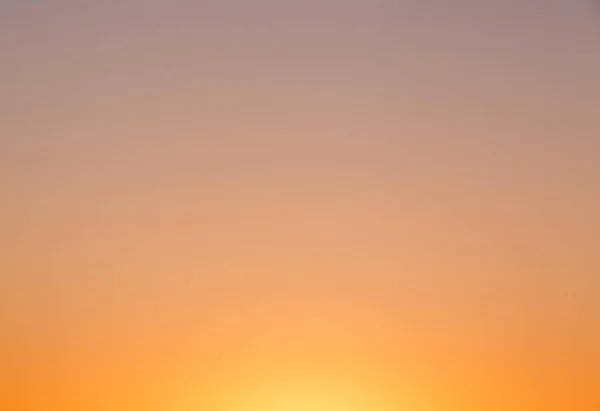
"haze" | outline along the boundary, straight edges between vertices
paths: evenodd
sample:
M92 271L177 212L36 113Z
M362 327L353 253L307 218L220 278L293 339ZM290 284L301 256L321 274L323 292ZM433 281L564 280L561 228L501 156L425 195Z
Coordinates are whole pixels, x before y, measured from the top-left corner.
M264 387L280 382L284 375L318 381L326 375L322 390L348 377L347 386L373 387L380 400L368 400L370 411L403 410L421 404L422 410L598 410L600 379L600 13L592 2L547 0L429 0L213 1L0 1L0 254L0 403L3 409L54 410L164 410L249 411L229 401L258 380Z

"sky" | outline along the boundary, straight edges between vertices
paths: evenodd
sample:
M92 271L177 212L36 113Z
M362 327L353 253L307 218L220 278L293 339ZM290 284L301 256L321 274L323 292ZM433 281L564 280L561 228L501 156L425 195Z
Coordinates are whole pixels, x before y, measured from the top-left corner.
M266 391L286 375L315 381L351 379L359 387L373 386L383 400L367 410L597 410L600 377L600 179L600 8L590 0L345 0L147 1L0 0L0 333L0 404L28 410L161 410L258 411L212 397L235 397L259 380Z

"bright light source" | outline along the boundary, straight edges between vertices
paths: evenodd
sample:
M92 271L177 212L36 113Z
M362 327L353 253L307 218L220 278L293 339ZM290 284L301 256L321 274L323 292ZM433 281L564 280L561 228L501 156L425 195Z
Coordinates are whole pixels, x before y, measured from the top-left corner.
M323 381L316 378L307 382L269 383L253 391L240 411L368 411L381 408L375 406L373 399L366 393L350 384L346 385L338 381Z

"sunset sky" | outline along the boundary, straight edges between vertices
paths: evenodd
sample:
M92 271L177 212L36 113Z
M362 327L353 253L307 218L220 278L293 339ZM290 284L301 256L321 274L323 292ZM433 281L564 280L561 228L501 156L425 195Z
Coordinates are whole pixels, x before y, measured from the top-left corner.
M600 5L591 0L104 0L0 0L0 408L4 410L61 411L574 411L600 410Z

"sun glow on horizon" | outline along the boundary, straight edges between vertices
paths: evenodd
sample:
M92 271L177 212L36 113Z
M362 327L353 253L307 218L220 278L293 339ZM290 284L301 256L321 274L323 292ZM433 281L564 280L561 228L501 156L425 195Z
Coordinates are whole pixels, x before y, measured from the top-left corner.
M376 405L378 399L361 387L342 384L337 381L315 381L269 384L252 390L249 396L240 398L240 402L234 411L371 411L383 411L382 406Z
M348 369L333 371L324 366L314 370L298 369L273 372L260 371L256 373L251 372L228 377L212 389L217 405L212 407L221 411L393 411L430 411L411 399L411 395L402 395L401 401L398 401L399 392L392 392L368 370ZM191 406L182 408L190 411L205 408L201 406Z

